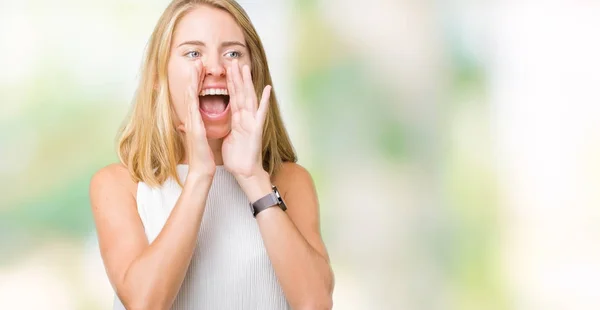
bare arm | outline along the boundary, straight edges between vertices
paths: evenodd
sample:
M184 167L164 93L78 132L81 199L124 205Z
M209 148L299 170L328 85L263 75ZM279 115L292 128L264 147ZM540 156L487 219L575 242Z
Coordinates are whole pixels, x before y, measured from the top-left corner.
M276 207L266 209L256 216L264 243L278 279L287 298L293 309L308 310L332 309L332 296L334 285L334 275L330 267L328 253L320 235L319 208L316 192L310 174L301 166L291 163L286 163L274 180L281 192L288 208L286 212ZM250 180L243 187L251 201L255 201L271 191L270 182L268 176Z
M92 179L90 187L90 196L101 252L109 279L119 298L127 309L168 309L172 304L183 281L194 250L199 228L202 218L208 193L213 176L204 177L189 175L184 184L183 190L159 236L149 245L140 218L137 212L135 193L137 186L131 180L125 166L115 164L107 167L96 173Z

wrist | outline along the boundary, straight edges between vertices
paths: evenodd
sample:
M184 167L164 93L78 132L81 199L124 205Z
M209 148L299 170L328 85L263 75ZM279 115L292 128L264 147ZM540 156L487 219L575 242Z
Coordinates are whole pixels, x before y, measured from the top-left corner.
M189 171L185 181L184 186L188 186L194 188L200 186L206 185L206 184L210 185L212 182L214 175L214 173L206 172L204 173Z
M270 176L264 169L259 169L261 170L254 173L247 177L237 177L238 182L240 186L248 198L251 203L252 203L271 192L272 190L272 186Z

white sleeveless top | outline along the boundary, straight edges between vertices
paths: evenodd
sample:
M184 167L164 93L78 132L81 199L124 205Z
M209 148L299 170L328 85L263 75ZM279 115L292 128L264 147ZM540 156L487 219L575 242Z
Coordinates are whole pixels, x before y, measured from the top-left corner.
M222 165L217 167L208 196L195 250L181 288L171 309L176 310L214 310L243 310L247 309L258 310L281 310L290 308L279 284L268 256L256 221L251 212L248 199L233 176ZM162 229L182 190L175 180L169 179L160 188L152 188L142 182L138 183L137 194L137 209L144 226L145 233L150 243L156 238ZM187 177L188 165L177 165L177 171L182 181ZM116 295L113 309L119 310L125 309Z

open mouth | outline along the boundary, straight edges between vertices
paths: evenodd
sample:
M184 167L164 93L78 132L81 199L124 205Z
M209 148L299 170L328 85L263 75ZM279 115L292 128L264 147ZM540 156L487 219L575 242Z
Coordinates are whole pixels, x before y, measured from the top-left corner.
M201 111L208 115L216 116L222 114L226 111L229 104L230 98L226 89L204 89L199 96L199 107Z

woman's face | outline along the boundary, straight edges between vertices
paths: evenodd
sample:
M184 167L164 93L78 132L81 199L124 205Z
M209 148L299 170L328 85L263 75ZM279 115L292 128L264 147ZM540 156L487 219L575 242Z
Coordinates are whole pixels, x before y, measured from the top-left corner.
M208 139L217 139L224 138L229 132L231 128L231 115L228 103L229 97L222 95L227 92L226 72L233 59L238 59L241 68L244 64L250 65L250 59L243 32L231 15L225 11L205 5L201 5L183 16L175 29L173 37L168 66L168 82L171 98L176 114L176 126L185 122L187 118L186 91L190 84L190 70L200 58L205 70L204 82L198 87L199 105L200 112L205 126Z

